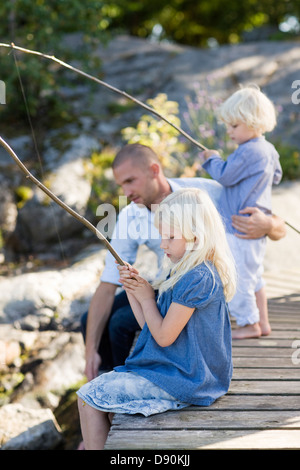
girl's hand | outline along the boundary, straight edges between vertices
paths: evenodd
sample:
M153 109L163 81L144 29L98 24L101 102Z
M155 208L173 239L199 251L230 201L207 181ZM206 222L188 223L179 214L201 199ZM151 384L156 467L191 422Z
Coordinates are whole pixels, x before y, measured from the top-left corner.
M119 265L116 261L117 265L117 267L119 271L120 275L120 277L119 281L123 284L123 280L126 279L130 279L136 275L140 274L139 273L135 268L128 263L127 263L123 266Z
M140 304L150 299L155 299L155 295L154 290L150 284L143 278L137 275L132 274L133 278L123 278L123 285L126 291L134 296L138 300Z

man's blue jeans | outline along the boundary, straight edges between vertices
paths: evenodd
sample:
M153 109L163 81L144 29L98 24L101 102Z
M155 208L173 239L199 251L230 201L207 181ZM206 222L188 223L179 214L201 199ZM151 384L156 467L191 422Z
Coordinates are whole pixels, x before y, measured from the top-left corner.
M98 351L102 360L100 370L112 370L115 366L124 364L125 360L128 356L136 333L140 328L131 309L125 290L116 295L112 308L111 314L102 336ZM85 341L88 312L81 317L81 329Z

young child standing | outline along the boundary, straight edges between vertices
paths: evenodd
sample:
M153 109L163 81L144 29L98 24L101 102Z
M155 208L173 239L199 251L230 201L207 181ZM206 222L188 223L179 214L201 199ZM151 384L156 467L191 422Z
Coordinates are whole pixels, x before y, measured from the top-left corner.
M120 279L125 289L134 314L142 329L134 349L123 366L118 366L111 372L101 375L85 385L78 391L80 420L85 449L103 449L110 428L109 413L140 413L146 416L168 410L176 410L191 404L208 406L228 391L232 373L231 342L231 329L227 305L235 291L235 265L226 238L224 226L213 203L204 191L187 188L174 192L161 202L155 215L155 222L161 234L161 246L165 253L167 265L160 280L152 287L132 266L119 266ZM155 300L154 288L158 288L158 300Z
M268 318L267 302L262 278L265 249L266 237L254 240L246 239L232 228L231 217L236 214L242 213L247 214L248 207L257 207L267 214L271 214L271 196L272 184L278 184L283 176L279 160L279 156L274 146L265 139L264 133L273 130L276 124L276 115L274 106L267 96L261 92L257 86L247 86L234 93L219 109L220 118L227 126L229 136L238 145L237 149L224 161L216 150L209 150L204 152L205 161L203 167L211 176L225 187L225 199L222 214L225 221L229 244L236 261L238 277L237 291L229 306L230 314L235 317L238 328L232 332L232 338L240 338L257 337L270 334L271 329Z

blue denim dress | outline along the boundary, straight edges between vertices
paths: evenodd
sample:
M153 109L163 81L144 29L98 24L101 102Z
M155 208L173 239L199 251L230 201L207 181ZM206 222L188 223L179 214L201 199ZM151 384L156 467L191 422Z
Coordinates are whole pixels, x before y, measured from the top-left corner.
M157 303L161 316L165 316L172 302L187 306L195 309L189 321L175 341L168 347L160 347L153 338L146 323L140 334L132 354L128 357L123 366L118 366L112 373L104 374L85 385L78 391L78 395L91 406L106 411L130 413L141 413L147 415L181 407L191 404L208 406L228 391L232 374L231 339L231 330L227 305L224 298L222 283L216 270L211 265L201 264L187 273L170 289L161 295Z
M188 404L180 402L159 387L143 377L131 372L120 372L113 371L103 374L81 387L77 394L88 405L101 411L116 413L139 414L146 416L163 412L169 410L176 410L188 406Z

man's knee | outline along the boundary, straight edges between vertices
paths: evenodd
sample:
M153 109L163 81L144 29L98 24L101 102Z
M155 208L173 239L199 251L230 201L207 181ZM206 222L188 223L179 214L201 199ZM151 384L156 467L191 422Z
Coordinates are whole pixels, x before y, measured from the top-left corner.
M136 331L139 327L139 326L129 305L124 307L120 308L114 312L110 319L108 326L110 338L112 338L120 334L122 335Z

